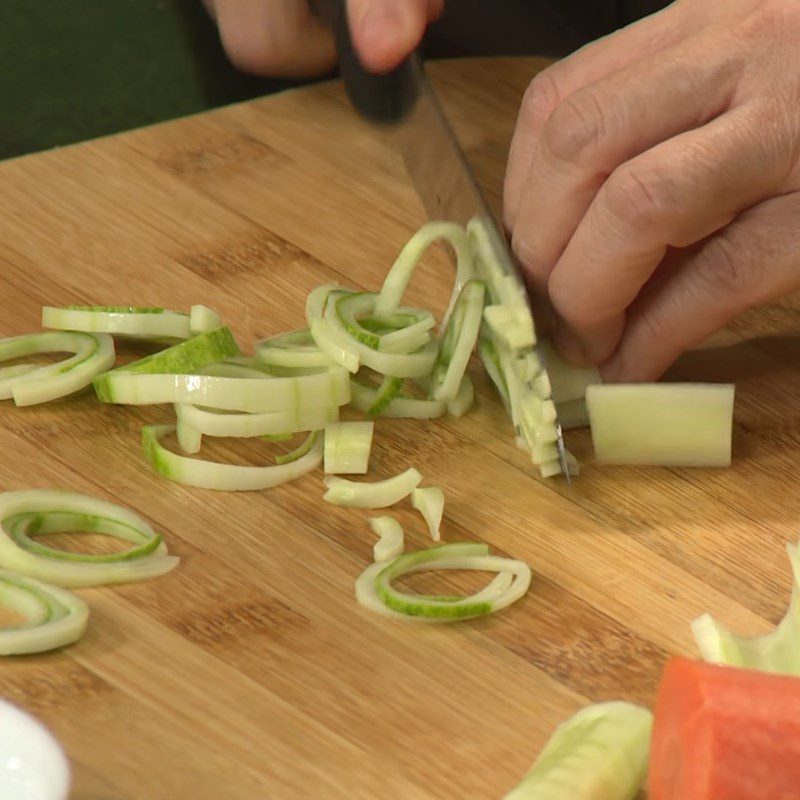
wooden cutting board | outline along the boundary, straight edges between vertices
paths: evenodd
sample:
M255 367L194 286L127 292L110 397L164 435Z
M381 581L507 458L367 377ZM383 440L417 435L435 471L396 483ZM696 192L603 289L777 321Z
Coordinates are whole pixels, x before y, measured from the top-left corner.
M364 512L324 505L320 473L268 492L231 494L184 488L153 475L141 455L137 439L143 421L170 418L170 410L103 407L89 395L26 410L0 405L1 488L59 487L98 495L140 511L184 560L175 573L151 583L81 592L93 610L85 639L62 652L1 662L0 693L39 715L62 740L75 767L74 800L219 800L223 798L499 798L518 781L555 725L586 702L622 698L650 704L663 663L670 653L695 654L688 621L708 609L741 632L762 632L782 615L789 597L790 579L784 544L799 535L800 499L796 490L800 382L797 302L791 300L741 319L716 345L682 359L672 377L737 382L735 464L725 471L596 468L586 431L569 434L569 445L586 466L573 488L536 478L477 366L478 403L471 415L427 423L379 421L376 432L371 477L385 477L413 464L446 493L445 539L484 539L495 552L527 560L536 572L531 591L520 603L491 619L438 628L394 623L362 610L353 599L353 581L370 560L373 538ZM242 343L303 324L304 298L314 286L331 280L375 289L401 246L425 217L400 164L350 112L338 85L326 84L99 141L0 164L0 334L37 330L42 303L154 304L183 309L200 302L220 310ZM507 148L522 91L543 61L496 59L434 65L433 75L479 177L497 203ZM439 253L416 279L411 300L442 303L452 271ZM412 547L427 546L421 521L406 504L396 509ZM265 464L267 448L233 446L218 454Z

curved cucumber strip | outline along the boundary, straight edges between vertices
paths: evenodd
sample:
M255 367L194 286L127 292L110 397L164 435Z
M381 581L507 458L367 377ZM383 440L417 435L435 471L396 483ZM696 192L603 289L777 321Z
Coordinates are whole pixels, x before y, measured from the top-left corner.
M54 519L60 523L69 518L76 520L79 516L91 527L91 517L116 523L113 535L119 536L122 529L128 530L127 538L132 541L137 531L142 542L151 542L158 537L146 522L128 510L114 504L80 494L53 490L28 490L0 493L0 567L17 571L29 577L66 587L84 587L141 580L166 573L177 565L178 559L167 554L164 544L159 540L152 552L133 559L109 562L56 558L27 550L16 542L6 527L6 521L22 515L45 517L55 515Z
M422 480L422 475L413 467L387 480L368 483L359 483L332 476L325 477L325 482L328 489L323 498L327 502L338 505L361 508L381 508L393 505L411 493Z
M62 308L45 306L42 311L42 327L73 331L98 332L139 339L188 339L191 335L189 315L159 308L124 306L85 306L72 305Z
M493 613L513 603L527 592L531 578L530 568L521 561L488 555L488 546L481 543L455 543L402 555L393 561L376 563L367 568L356 582L356 597L360 604L378 613L396 618L420 620L426 622L452 622ZM465 597L441 596L423 596L399 591L391 585L392 581L408 573L438 569L451 570L470 569L497 572L498 576L481 591Z
M350 384L347 372L340 367L334 367L324 372L300 377L275 377L265 374L258 378L217 377L212 375L144 374L121 372L107 373L94 382L99 398L105 402L140 405L171 403L190 404L217 409L257 413L286 412L300 414L311 409L321 409L344 405L350 400ZM273 432L286 432L286 427Z
M448 402L454 400L458 392L477 340L481 324L486 288L484 282L471 280L465 284L454 305L453 310L443 334L439 348L439 353L433 370L430 394L433 399Z
M366 410L367 416L376 416L381 414L398 395L403 384L403 379L391 376L385 376L376 391L374 401L370 404Z
M232 465L185 457L172 452L163 446L160 440L174 430L174 426L154 425L142 428L142 444L145 456L155 471L169 479L183 484L202 488L226 491L250 491L270 488L308 473L322 462L322 437L317 437L308 453L294 461L282 465L263 467Z
M255 354L266 365L292 368L311 368L328 367L334 363L329 356L322 352L314 341L309 328L289 332L262 340L255 344Z
M21 513L3 520L2 524L6 532L19 547L27 552L47 558L80 563L111 563L136 560L159 550L166 552L160 535L150 533L110 518L70 512ZM75 553L50 547L35 541L32 537L65 532L87 532L100 533L134 543L134 547L122 552L101 554Z
M444 415L446 411L446 406L444 402L397 395L374 416L388 418L400 418L433 419ZM356 409L369 414L378 402L378 390L372 387L366 386L351 378L350 384L351 390L351 403Z
M98 397L103 402L127 402L116 399L120 391L117 386L126 387L126 380L130 383L131 376L144 375L189 375L211 364L239 354L239 349L228 327L221 327L209 332L198 335L188 340L97 377L93 383Z
M361 341L350 333L337 309L340 302L354 296L363 302L360 307L364 315L373 315L377 295L371 293L341 294L331 292L325 308L323 320L327 326L328 333L317 331L312 324L311 331L318 345L324 349L326 336L337 348L341 347L360 364L384 375L391 375L399 377L419 377L427 375L431 370L437 356L438 347L436 341L430 340L421 348L412 352L385 352L374 349Z
M393 560L402 555L404 547L404 533L400 524L394 518L385 516L371 518L369 522L372 529L380 540L373 545L373 556L375 562L384 562Z
M588 706L559 726L522 782L506 796L507 800L634 800L644 781L647 769L653 720L651 711L623 701Z
M746 637L736 635L707 613L692 621L692 630L702 657L707 661L718 664L791 675L800 675L800 545L786 545L793 576L793 589L789 608L781 621L771 633L759 636Z
M292 463L309 454L320 437L322 431L316 430L310 432L304 441L294 450L288 453L282 454L276 457L276 464L281 465Z
M34 405L67 396L88 386L96 376L113 365L115 354L113 341L109 335L77 332L51 331L0 339L0 362L42 353L67 352L74 355L57 363L37 366L27 364L13 365L0 374L0 399L13 398L17 406Z
M456 395L452 400L447 403L447 413L458 418L470 410L474 402L474 387L469 375L464 375Z
M340 297L352 292L336 285L323 285L315 289L309 294L306 304L306 316L310 333L317 347L329 358L352 373L356 373L360 367L359 356L352 351L349 345L349 337L332 329L325 318L325 312L329 303L334 302Z
M89 610L84 601L70 592L52 585L6 570L0 570L0 605L25 617L25 623L20 626L0 628L0 655L19 655L43 652L70 644L81 638L88 622Z
M324 457L324 470L326 474L367 474L374 429L374 423L370 421L358 422L335 422L328 424L325 428Z
M427 249L436 241L444 240L454 249L457 263L455 282L449 306L442 323L442 330L445 327L456 298L467 281L474 277L473 253L470 240L464 228L456 223L435 221L422 226L408 241L401 251L386 277L376 302L374 314L380 316L391 314L396 312L413 274Z

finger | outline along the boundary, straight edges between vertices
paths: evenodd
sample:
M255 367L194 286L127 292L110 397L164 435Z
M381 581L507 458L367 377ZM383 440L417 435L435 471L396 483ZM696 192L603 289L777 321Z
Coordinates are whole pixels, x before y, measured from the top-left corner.
M551 114L562 101L574 92L614 71L624 68L645 55L654 55L682 39L685 34L681 16L668 9L644 19L590 44L539 73L531 83L523 98L510 148L504 188L504 213L506 226L512 230L517 215L519 203L541 130Z
M354 46L364 66L375 72L383 72L393 69L419 44L429 21L436 18L443 8L443 0L348 0L348 10Z
M617 351L602 369L604 379L610 381L638 381L655 380L684 352L699 344L745 310L778 299L800 289L800 228L796 225L800 215L800 192L769 199L741 215L735 222L706 242L656 291L644 298L632 309L627 329Z
M704 124L728 109L743 70L742 58L723 49L719 58L698 57L698 47L708 47L704 42L691 42L652 57L646 57L575 92L556 108L542 130L521 199L513 233L513 243L516 254L536 286L543 286L603 183L620 165L673 136Z
M273 77L303 77L321 74L334 66L336 57L332 38L329 32L311 13L306 0L215 0L214 10L223 46L234 65L246 72Z
M753 106L736 109L699 128L668 140L621 166L608 178L583 218L548 281L548 292L557 312L579 339L587 359L595 364L606 360L616 346L624 313L664 257L668 246L680 248L694 244L728 224L737 214L777 191L785 183L791 156L775 150L785 146L774 137L762 135L770 109Z

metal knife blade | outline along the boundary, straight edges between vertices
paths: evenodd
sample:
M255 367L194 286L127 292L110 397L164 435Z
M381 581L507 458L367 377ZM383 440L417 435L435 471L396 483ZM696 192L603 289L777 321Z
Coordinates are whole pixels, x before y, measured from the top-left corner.
M498 222L484 198L435 92L426 75L418 52L410 55L393 71L380 75L371 74L363 68L353 48L344 0L312 0L312 8L334 31L342 78L350 98L356 108L366 119L378 124L380 134L402 155L407 171L431 220L449 220L465 225L475 218L481 220L492 239L497 263L503 273L516 282L533 318L525 284ZM557 447L561 469L567 483L571 482L561 426L556 419ZM540 348L535 348L545 371L546 363Z

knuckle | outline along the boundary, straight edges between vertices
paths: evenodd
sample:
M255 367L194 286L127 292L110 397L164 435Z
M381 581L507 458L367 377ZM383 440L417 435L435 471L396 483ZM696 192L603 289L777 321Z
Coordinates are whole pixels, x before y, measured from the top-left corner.
M747 307L752 287L761 281L758 265L760 261L756 258L751 264L749 259L742 257L743 247L723 232L708 241L698 255L700 262L696 271L697 279L703 283L703 287L710 296L717 297L723 296L735 300L737 306Z
M608 129L608 113L594 88L589 87L565 98L552 112L545 126L543 136L544 144L548 151L559 160L579 164L591 160L601 141L605 139Z
M666 182L660 172L626 165L614 172L602 188L603 200L613 219L635 227L648 227L661 220L670 212L672 202Z
M521 106L521 124L530 127L541 127L559 104L560 100L560 92L557 80L551 68L538 73L530 83L524 95Z

